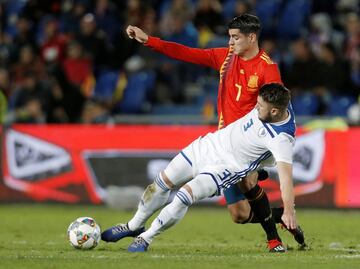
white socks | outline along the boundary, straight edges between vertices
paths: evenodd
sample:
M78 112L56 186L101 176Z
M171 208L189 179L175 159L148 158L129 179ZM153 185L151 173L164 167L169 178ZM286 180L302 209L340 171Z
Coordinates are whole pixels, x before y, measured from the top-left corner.
M137 211L132 219L128 222L128 226L130 230L136 230L144 226L146 221L152 216L152 214L164 205L165 205L169 198L170 193L169 189L163 180L160 174L156 178L154 182L146 188L139 203Z
M191 205L193 201L191 196L186 190L182 188L177 194L172 202L164 208L163 208L158 216L152 223L150 228L146 231L140 235L143 239L149 243L151 243L154 237L164 231L171 227L181 220L185 215L187 211L189 206Z

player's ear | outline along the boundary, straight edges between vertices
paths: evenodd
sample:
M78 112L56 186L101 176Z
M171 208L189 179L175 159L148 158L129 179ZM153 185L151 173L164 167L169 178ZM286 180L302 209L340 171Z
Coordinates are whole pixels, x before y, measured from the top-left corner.
M271 115L275 116L278 115L279 111L279 109L275 107L272 107L270 113L271 111Z
M255 43L257 39L257 38L255 33L251 33L250 32L249 37L251 43Z

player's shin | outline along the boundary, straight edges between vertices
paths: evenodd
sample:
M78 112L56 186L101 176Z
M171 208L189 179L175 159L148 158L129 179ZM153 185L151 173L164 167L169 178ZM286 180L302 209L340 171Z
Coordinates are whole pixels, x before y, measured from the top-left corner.
M269 201L267 196L263 189L258 185L243 193L248 200L250 204L252 210L254 214L258 219L267 235L267 239L270 240L276 239L280 240L279 236L277 232L275 223L272 217Z
M137 211L132 219L128 222L128 226L130 230L135 230L144 227L145 223L152 214L160 208L165 205L168 200L170 194L170 190L162 178L161 173L156 177L155 181L146 188L139 203Z
M155 236L156 236L162 232L173 226L182 219L185 215L189 207L193 202L191 195L182 187L178 192L173 201L168 205L164 208L162 210L158 216L152 223L150 228L139 236L144 239L147 243L151 243Z
M283 207L279 207L277 208L271 207L272 217L275 223L282 223L281 216L283 215L283 211L284 211ZM243 223L260 223L259 217L258 219L254 214L252 210L249 215L249 218Z

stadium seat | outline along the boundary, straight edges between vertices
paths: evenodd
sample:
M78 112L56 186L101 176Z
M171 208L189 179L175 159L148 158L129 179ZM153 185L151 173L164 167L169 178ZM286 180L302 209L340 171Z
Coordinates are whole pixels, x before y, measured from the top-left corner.
M315 115L317 112L319 108L320 102L318 97L313 94L309 93L305 93L294 97L292 100L292 104L295 114L295 115L304 116L308 116Z
M279 16L280 10L282 4L282 0L257 0L256 3L255 12L256 14L260 19L262 23L262 33L266 35L268 35L272 34L275 30L275 22L278 16Z
M154 72L150 71L142 71L132 74L128 78L128 82L124 92L124 95L121 101L117 107L118 110L123 113L138 113L143 112L147 99L149 92L154 88L156 76Z
M164 16L170 9L174 1L170 0L162 0L157 10L158 15L160 18ZM194 10L196 6L197 2L196 0L187 0L186 3L187 5L191 6L191 10Z
M113 96L114 91L116 87L117 82L119 78L120 71L116 70L102 70L97 76L96 81L96 85L94 91L94 97L99 100L110 100Z
M223 47L227 47L228 45L229 40L228 37L222 36L214 36L213 38L209 40L210 41L206 44L206 48L210 48Z
M349 107L355 103L356 103L356 98L352 96L333 96L331 99L330 104L332 104L328 106L326 114L330 116L342 116L346 118Z
M285 39L295 39L299 37L304 26L307 18L310 14L311 10L311 1L305 0L289 0L286 5L280 16L277 31L278 37Z
M152 114L155 115L201 115L202 113L202 106L196 105L174 105L168 104L170 105L154 105L152 108Z
M16 28L16 24L17 20L13 18L17 18L21 12L27 1L28 0L12 0L10 1L6 1L4 6L6 18L7 25L5 31L8 35L15 36L17 30Z
M223 4L223 12L222 10L223 16L227 21L233 18L234 16L234 12L235 8L236 0L225 0Z

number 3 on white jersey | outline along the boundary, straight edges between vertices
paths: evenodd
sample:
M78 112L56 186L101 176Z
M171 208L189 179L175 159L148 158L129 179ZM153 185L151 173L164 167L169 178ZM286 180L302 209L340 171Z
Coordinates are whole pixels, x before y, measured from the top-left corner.
M253 120L251 117L250 121L243 125L244 131L245 133L253 124Z

